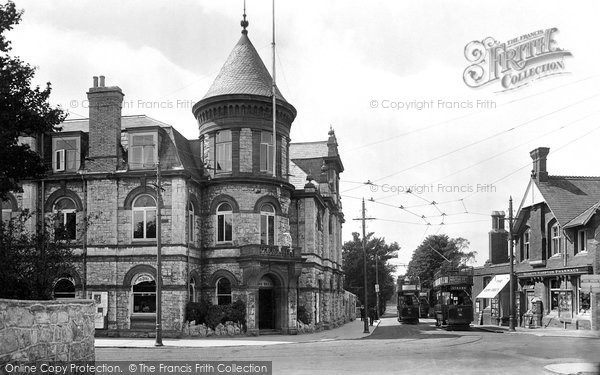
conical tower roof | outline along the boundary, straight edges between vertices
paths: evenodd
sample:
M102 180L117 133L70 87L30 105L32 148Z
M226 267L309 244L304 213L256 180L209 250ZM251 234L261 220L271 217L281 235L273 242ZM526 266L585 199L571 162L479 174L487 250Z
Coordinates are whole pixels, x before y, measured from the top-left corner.
M219 73L203 99L223 95L245 94L272 97L272 78L253 45L247 35L247 32L243 32L241 37L236 45L233 49ZM278 89L276 87L276 97L280 100L287 102Z

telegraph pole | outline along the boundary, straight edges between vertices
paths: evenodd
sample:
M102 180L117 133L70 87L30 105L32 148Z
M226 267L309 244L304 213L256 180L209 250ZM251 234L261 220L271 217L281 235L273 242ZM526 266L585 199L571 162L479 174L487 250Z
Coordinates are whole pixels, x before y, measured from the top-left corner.
M366 220L374 220L374 218L365 218L365 201L363 197L362 202L362 213L361 218L355 218L354 220L362 220L362 248L363 252L364 274L364 310L365 314L364 325L364 329L363 333L369 333L368 312L368 296L367 273L367 267L366 244L366 233L365 224Z
M509 331L515 332L515 310L514 279L514 255L513 232L513 213L512 196L510 196L509 201L509 238L510 260L510 265L509 300Z
M376 298L376 306L377 310L376 315L379 319L380 309L380 288L378 280L378 269L379 255L377 254L375 255L376 275L376 282L375 286Z
M161 195L160 164L157 160L156 179L156 202L157 206L156 223L157 255L157 263L156 286L156 337L155 346L163 346L162 339L162 268L161 245Z

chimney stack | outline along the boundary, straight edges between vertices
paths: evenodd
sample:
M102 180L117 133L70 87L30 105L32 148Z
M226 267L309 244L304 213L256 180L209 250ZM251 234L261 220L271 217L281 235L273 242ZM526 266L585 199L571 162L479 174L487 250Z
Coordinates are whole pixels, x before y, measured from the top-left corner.
M536 179L541 182L548 181L547 162L547 156L549 153L550 149L546 147L538 147L530 152L530 155L533 161L532 177Z
M98 85L98 77L93 76L93 86L87 93L89 105L89 158L91 159L86 165L87 169L92 172L112 172L118 169L120 161L122 157L120 144L121 130L121 111L124 94L118 86L105 87L105 76L100 76Z
M508 233L505 229L504 225L505 219L505 211L492 211L492 229L489 233L489 261L493 264L509 263L508 246Z

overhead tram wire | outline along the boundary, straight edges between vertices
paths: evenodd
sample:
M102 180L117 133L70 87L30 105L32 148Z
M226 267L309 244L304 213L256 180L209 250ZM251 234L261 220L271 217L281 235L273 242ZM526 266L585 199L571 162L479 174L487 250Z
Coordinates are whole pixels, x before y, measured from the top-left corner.
M473 146L486 141L513 131L517 129L554 114L577 105L594 98L600 96L600 92L568 105L526 121L510 128L483 138L437 156L410 166L408 167L390 174L373 180L375 182L383 180L415 168L422 166L431 162L448 156ZM342 192L344 193L360 188L358 187L353 187Z
M362 148L387 142L398 138L416 133L436 127L444 124L453 122L459 120L481 113L482 112L473 112L466 115L461 116L448 120L432 124L428 126L411 131L400 134L395 136L364 144L356 147L349 151L357 150ZM511 104L534 97L554 91L558 89L563 88L568 86L586 81L597 76L590 76L580 80L572 82L567 83L544 91L527 96L511 100L505 103L501 103L498 107L503 107L507 105Z

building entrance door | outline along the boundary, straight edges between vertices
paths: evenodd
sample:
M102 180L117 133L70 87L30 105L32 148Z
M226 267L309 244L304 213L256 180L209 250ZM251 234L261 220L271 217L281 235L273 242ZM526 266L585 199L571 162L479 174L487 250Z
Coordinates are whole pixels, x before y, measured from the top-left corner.
M276 302L274 286L272 279L265 275L259 282L259 311L258 328L262 330L267 329L275 329L276 313Z

